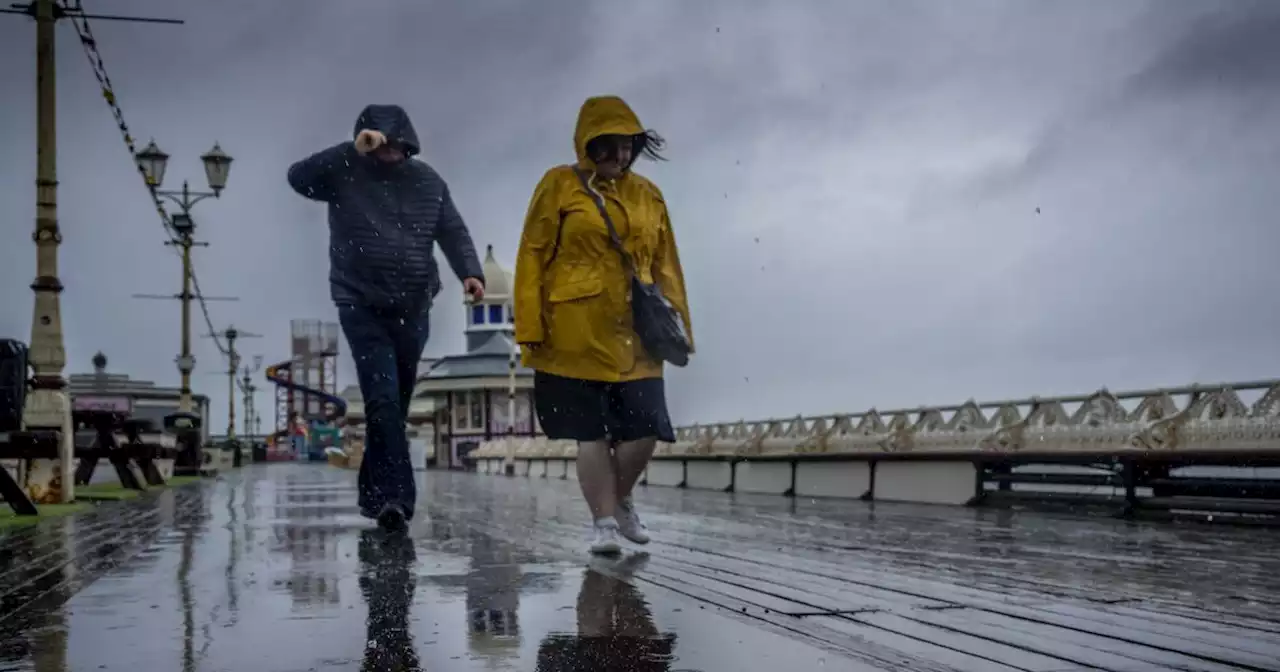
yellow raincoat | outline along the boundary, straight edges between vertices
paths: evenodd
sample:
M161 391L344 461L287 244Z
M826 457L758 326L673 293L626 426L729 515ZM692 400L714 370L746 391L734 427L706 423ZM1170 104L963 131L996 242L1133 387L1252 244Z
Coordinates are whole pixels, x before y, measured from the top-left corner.
M663 364L647 354L633 329L628 282L620 256L611 244L608 230L591 196L583 189L571 165L550 169L537 185L527 213L516 262L514 285L515 336L518 343L538 346L523 348L523 364L536 370L565 377L610 382L662 377ZM659 189L649 180L629 170L613 182L597 179L591 183L602 196L623 244L634 259L641 281L656 282L681 316L692 343L692 330L683 274L665 202ZM633 135L645 132L638 119L622 99L610 96L587 99L579 112L574 141L579 166L593 174L593 166L586 153L587 142L602 135Z

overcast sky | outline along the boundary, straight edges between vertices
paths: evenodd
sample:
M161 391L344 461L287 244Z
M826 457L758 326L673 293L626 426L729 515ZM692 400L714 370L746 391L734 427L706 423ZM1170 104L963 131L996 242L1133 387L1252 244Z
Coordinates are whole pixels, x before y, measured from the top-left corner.
M1280 2L1252 1L961 2L501 0L417 2L385 0L234 1L84 0L91 11L184 18L186 26L97 23L94 28L128 122L142 144L152 137L172 156L166 187L205 184L198 157L217 140L236 159L224 197L197 206L199 274L206 294L239 296L240 302L210 304L214 319L264 335L243 348L272 362L287 358L290 318L337 319L328 297L325 210L289 191L284 174L291 161L349 137L354 118L367 102L406 106L424 143L424 157L445 176L477 243L511 264L531 190L547 167L572 160L572 131L578 106L589 95L617 93L669 141L669 163L639 165L667 196L686 271L699 353L689 368L668 377L672 412L683 423L1084 391L1272 377L1280 373L1276 211L1280 205ZM89 371L92 353L104 350L114 371L175 385L178 303L130 299L132 293L178 292L180 273L69 23L59 26L59 205L68 373ZM29 337L34 269L34 24L21 16L0 16L3 116L0 131L0 336ZM435 311L430 356L462 350L460 285L450 277ZM225 427L223 364L208 340L199 342L196 388L215 397L215 431ZM353 365L344 352L340 381L354 383ZM274 414L264 390L259 405L267 427Z

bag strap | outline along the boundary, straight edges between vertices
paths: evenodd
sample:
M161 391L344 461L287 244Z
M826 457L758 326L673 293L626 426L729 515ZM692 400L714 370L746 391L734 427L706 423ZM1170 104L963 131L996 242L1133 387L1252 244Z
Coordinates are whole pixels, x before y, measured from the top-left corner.
M584 171L575 166L573 169L583 188L593 200L607 227L612 245L622 258L624 269L631 278L636 276L633 258L625 249L611 217L608 212L603 197L590 186L589 179Z

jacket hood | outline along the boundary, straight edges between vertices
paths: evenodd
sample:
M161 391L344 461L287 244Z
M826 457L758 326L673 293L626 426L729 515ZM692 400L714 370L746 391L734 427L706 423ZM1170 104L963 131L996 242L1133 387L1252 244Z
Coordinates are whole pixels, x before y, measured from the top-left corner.
M643 133L644 129L638 118L625 101L616 96L601 96L587 99L581 107L577 121L574 139L576 158L585 166L592 166L592 162L587 158L586 147L591 140L604 135L624 135L633 136Z
M402 144L407 151L409 157L420 153L421 147L418 137L409 117L403 108L397 105L373 105L365 106L357 119L353 133L353 138L363 129L376 130L384 134L390 142Z

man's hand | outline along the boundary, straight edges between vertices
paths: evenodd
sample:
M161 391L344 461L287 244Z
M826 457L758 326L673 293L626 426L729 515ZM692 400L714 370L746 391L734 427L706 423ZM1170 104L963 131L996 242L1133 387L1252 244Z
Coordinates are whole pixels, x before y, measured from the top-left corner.
M363 155L373 151L386 143L386 136L381 132L376 130L364 129L357 134L354 144L357 152Z
M463 284L464 292L469 296L471 301L477 301L483 299L485 292L483 283L477 278L470 277L463 280Z

